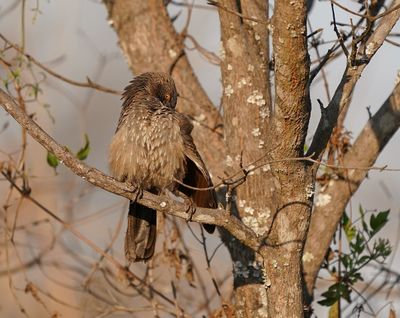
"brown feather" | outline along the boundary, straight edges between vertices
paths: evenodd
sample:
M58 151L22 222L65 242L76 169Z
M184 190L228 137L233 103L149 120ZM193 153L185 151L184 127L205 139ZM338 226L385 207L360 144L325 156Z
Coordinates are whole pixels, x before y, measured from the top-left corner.
M212 180L200 155L197 150L192 138L191 133L193 126L185 115L176 112L175 116L178 120L184 141L184 151L186 158L186 174L183 183L196 188L206 188L213 187ZM217 206L216 194L214 189L204 191L188 189L181 185L179 188L182 192L191 197L195 204L200 207L209 208L216 208ZM213 233L215 229L214 225L205 224L204 227L209 233Z
M177 93L173 79L169 75L162 73L145 73L135 77L124 90L122 108L117 128L110 147L109 158L110 167L113 174L117 179L139 185L141 189L150 191L157 194L166 189L174 190L177 186L176 180L183 180L189 185L200 188L212 186L211 179L191 137L193 127L188 118L175 110L177 98ZM141 205L135 202L131 202L128 217L128 225L125 240L125 250L126 258L130 261L145 261L154 255L156 236L156 211ZM215 190L201 191L190 191L186 188L182 189L199 207L216 208ZM205 229L210 232L214 232L214 226L205 224Z

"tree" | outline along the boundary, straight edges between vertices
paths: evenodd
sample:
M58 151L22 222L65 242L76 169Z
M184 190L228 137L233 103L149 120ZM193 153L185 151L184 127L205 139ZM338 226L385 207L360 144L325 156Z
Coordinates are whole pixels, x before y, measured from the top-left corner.
M149 70L171 72L181 96L178 109L197 122L193 135L220 192L220 208L216 210L197 208L192 221L219 225L222 239L230 254L233 264L234 300L222 295L225 316L250 317L300 317L310 315L316 279L349 200L373 167L375 160L400 125L400 87L397 83L391 94L376 113L368 120L353 144L349 143L343 124L352 100L352 93L363 71L387 38L400 16L400 1L363 1L358 13L331 0L333 27L337 36L331 48L319 57L318 30L313 32L307 26L307 8L313 1L277 1L272 5L262 0L233 0L208 1L209 5L218 8L223 52L219 58L206 51L205 55L218 61L221 70L223 91L220 111L211 102L192 69L185 53L185 43L187 39L198 45L185 28L178 34L166 7L171 1L151 0L147 1L105 0L109 22L116 31L121 48L133 73L138 74ZM89 141L75 156L71 150L59 145L38 126L26 110L26 87L35 90L33 85L25 86L13 63L2 57L2 64L12 77L0 94L0 104L23 128L23 136L28 133L49 151L48 160L54 167L60 162L95 186L130 199L135 197L135 186L118 182L96 169L81 162L89 151ZM177 307L175 315L184 315L184 309L154 287L147 277L145 282L132 270L124 268L120 261L88 240L69 223L61 220L55 213L45 208L31 196L24 167L2 164L2 175L22 196L40 206L104 258L112 268L127 277L133 289L143 283L143 297L153 305L154 316L159 309L154 301ZM331 61L341 55L345 56L345 68L342 77L327 105L320 104L321 118L315 131L311 131L309 123L313 101L310 100L310 86ZM188 206L168 198L145 193L140 202L169 215L186 219ZM4 48L16 50L20 58L53 75L57 75L3 36ZM334 303L341 298L347 299L347 290L339 273L338 284L324 295ZM378 213L364 229L372 238L387 220L387 213ZM341 27L335 18L335 10L339 8L359 21ZM86 83L73 83L99 90L117 93L88 79ZM318 61L310 64L310 49L317 49ZM349 234L355 228L343 218L343 225ZM378 257L387 256L388 246L383 243ZM175 255L178 270L182 270L182 255ZM350 262L339 254L339 263ZM313 136L310 144L306 143L307 133ZM26 291L37 293L33 284ZM213 279L218 294L218 283ZM206 253L209 270L210 258Z

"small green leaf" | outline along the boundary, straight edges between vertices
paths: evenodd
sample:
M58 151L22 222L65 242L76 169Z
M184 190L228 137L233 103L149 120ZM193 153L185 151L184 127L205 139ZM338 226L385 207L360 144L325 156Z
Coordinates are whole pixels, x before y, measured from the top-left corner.
M362 256L358 261L357 259L357 264L360 265L364 265L364 263L368 263L370 260L371 259L370 256L366 255Z
M48 165L54 168L55 168L59 165L59 161L57 157L54 154L54 153L48 151L47 156L47 161Z
M12 79L16 79L20 77L20 69L15 69L17 70L11 70L10 73L12 77Z
M339 287L338 290L340 297L344 298L346 301L350 303L351 302L350 295L351 290L350 290L348 286L342 283L339 283Z
M359 254L359 255L364 251L365 247L365 240L363 236L359 233L357 233L355 240L355 242L351 242L350 244L350 248L351 252L355 254Z
M390 255L392 250L390 243L388 239L384 239L380 238L375 242L374 243L373 248L373 252L371 256L371 258L375 259L375 260L381 257L384 259Z
M388 211L379 212L376 216L373 214L370 219L370 226L372 230L370 233L371 236L375 235L387 222L388 221L388 217L390 210L386 210Z
M9 81L7 79L3 79L3 83L4 87L8 90L9 85Z
M87 134L85 134L85 143L84 147L79 150L76 155L76 157L80 160L84 160L88 157L90 150L90 144L89 139Z
M354 267L353 266L353 261L350 256L351 255L343 254L340 258L340 259L342 263L345 267L346 269Z
M355 272L349 274L348 280L351 285L353 285L357 282L360 281L364 281L364 280L360 272L357 272L353 273Z
M319 303L319 304L323 306L327 306L329 307L336 303L337 301L337 299L335 298L326 298L317 302Z
M356 229L355 228L352 224L351 220L349 218L345 212L343 215L343 228L346 235L347 239L349 242L352 241L356 233Z
M365 213L361 205L359 207L359 212L361 216L361 220L363 229L367 234L368 232L368 227L366 222L365 221Z
M321 297L325 297L326 298L318 302L318 303L324 306L331 306L337 301L341 298L342 298L350 302L350 293L351 291L348 286L343 283L339 282L334 284L330 286L326 292L322 293Z

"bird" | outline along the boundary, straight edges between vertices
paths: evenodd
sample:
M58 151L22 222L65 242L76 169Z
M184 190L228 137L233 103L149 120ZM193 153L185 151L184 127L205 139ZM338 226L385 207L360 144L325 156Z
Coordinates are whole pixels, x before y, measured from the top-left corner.
M209 208L217 208L216 194L209 173L195 145L191 134L193 126L189 118L175 109L177 103L178 93L173 79L169 74L160 72L147 72L135 77L124 90L122 97L122 107L116 131L111 142L109 152L109 164L112 175L119 181L132 183L141 190L145 190L158 195L168 190L174 193L181 193L197 206ZM149 260L153 256L156 242L157 224L156 211L141 204L135 200L131 200L129 205L127 231L125 237L125 256L129 263ZM202 224L208 233L213 233L215 229L214 225ZM194 190L193 188L207 188L206 191Z

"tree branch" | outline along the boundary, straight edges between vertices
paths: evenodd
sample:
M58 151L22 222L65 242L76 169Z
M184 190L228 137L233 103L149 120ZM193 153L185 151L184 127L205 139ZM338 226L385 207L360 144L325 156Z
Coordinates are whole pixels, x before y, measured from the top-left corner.
M358 170L354 169L343 175L344 177L337 180L331 180L326 186L322 188L318 195L323 195L328 199L329 203L322 206L316 206L313 213L305 248L305 253L310 253L313 260L303 263L305 281L307 285L307 291L311 296L314 287L317 275L338 224L349 201L352 196L366 176L368 172L367 170ZM353 145L343 158L343 166L372 166L380 153L400 126L400 83L398 83L389 97L377 112L366 124Z
M378 50L382 45L389 33L400 17L400 10L392 10L400 4L400 0L394 0L389 11L390 13L383 16L379 24L365 45L365 52L359 55L359 61L356 61L356 65L350 66L350 61L347 61L347 65L341 81L336 90L332 99L322 115L310 147L306 155L313 154L314 158L319 157L323 152L338 121L339 116L343 116L347 111L350 104L353 91L356 84L366 66Z
M0 89L0 104L31 136L45 148L55 154L58 159L74 173L90 183L107 191L124 197L132 200L136 199L135 191L136 189L133 185L126 183L122 183L107 175L95 168L91 167L80 161L71 154L66 147L60 145L29 117L17 104L10 96ZM241 221L224 210L220 209L214 209L196 208L196 211L192 217L191 221L210 224L214 224L223 228L229 232L244 244L255 250L259 248L258 238L253 231L244 225ZM165 196L157 196L144 191L143 197L137 200L142 204L158 211L164 213L179 217L187 220L190 206L175 201Z

